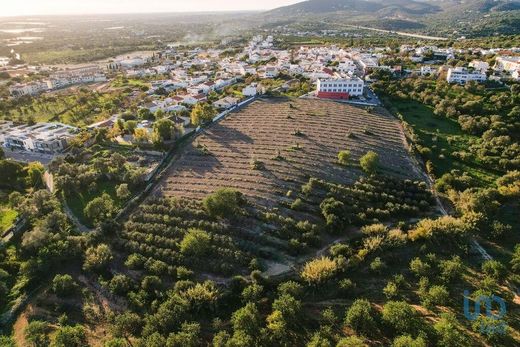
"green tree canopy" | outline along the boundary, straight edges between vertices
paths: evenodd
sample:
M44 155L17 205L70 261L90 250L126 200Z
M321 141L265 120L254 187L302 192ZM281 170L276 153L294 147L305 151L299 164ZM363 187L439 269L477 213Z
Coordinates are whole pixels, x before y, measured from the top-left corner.
M196 106L192 109L191 116L191 123L198 126L212 120L213 118L217 113L216 109L210 104L208 103L199 103L195 105Z
M376 173L379 165L379 155L376 153L372 151L368 151L365 155L360 158L360 165L363 170L364 171L369 174L373 174Z
M207 253L210 248L211 244L211 239L210 235L206 232L200 229L190 228L184 236L180 244L181 253L185 255L199 257L203 256Z
M203 201L203 205L207 212L212 216L219 217L232 218L239 212L241 207L245 202L245 200L242 193L230 188L222 188L213 193L206 197Z
M112 252L107 244L101 244L96 247L91 247L86 250L85 255L85 260L83 265L83 269L87 271L100 271L104 270L113 259Z
M84 211L85 216L90 219L94 223L100 223L106 220L111 217L115 209L115 204L113 200L107 193L103 193L101 196L97 197L92 200L85 206Z

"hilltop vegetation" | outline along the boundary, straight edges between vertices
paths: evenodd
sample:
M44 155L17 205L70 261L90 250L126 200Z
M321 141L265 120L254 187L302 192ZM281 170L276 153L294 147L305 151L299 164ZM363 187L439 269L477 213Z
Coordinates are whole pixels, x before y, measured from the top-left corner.
M323 29L330 29L341 28L344 24L359 25L389 30L416 32L448 37L462 35L470 37L487 36L499 34L518 34L518 28L516 24L520 17L520 11L519 2L506 0L500 1L473 0L464 3L457 1L413 1L343 0L309 0L273 10L264 14L264 21L275 24L281 22L291 26L299 26L304 25L308 28L317 25L321 25Z

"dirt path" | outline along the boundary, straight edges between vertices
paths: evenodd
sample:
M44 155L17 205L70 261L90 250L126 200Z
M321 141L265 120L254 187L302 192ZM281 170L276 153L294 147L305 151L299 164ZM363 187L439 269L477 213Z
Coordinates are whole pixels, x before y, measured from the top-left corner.
M25 328L29 325L28 318L28 314L32 309L30 305L29 304L25 311L21 314L20 315L13 326L13 338L17 347L23 347L27 345L25 339L24 332Z
M63 207L64 211L76 227L81 233L86 233L91 231L93 230L89 228L81 223L78 218L77 218L69 207L64 198L63 201Z
M338 243L344 242L358 237L362 235L361 230L358 228L346 231L346 235L339 238L335 239L314 252L299 258L294 263L290 265L279 263L272 262L271 267L263 273L271 277L282 278L287 277L292 275L297 272L298 267L302 265L308 261L314 258L319 257L323 255L334 245Z

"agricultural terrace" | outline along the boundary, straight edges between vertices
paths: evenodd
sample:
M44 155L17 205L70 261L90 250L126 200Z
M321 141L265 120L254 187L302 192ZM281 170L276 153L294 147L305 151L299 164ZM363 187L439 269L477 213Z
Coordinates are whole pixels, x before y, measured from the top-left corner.
M182 149L152 197L135 211L119 233L118 247L128 254L130 267L151 274L185 272L186 268L197 273L228 275L260 269L271 275L286 273L315 253L338 241L358 237L360 226L376 223L396 224L432 214L433 198L408 157L399 123L381 109L373 113L335 102L299 99L290 101L274 100L258 101L209 128ZM359 158L370 150L379 153L381 163L377 175L368 175L359 168ZM350 150L350 158L342 157L342 164L337 163L339 150ZM208 257L216 261L207 262Z
M311 177L341 184L352 184L362 174L358 159L369 151L379 153L381 173L388 174L396 177L418 179L419 175L407 152L404 136L398 121L382 109L368 110L330 101L303 99L283 100L275 99L257 101L206 130L183 150L178 160L173 163L167 176L157 190L158 195L186 197L199 199L222 187L230 187L238 190L262 206L273 207L286 200L289 191L298 191ZM350 150L350 164L338 165L338 153L343 150Z

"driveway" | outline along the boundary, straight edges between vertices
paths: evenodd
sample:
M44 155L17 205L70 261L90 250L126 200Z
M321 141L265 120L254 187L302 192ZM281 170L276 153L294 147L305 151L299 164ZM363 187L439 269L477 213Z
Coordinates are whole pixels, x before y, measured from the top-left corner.
M20 162L36 162L34 161L40 162L45 166L49 164L56 155L32 152L17 150L12 150L7 148L3 148L6 157Z

